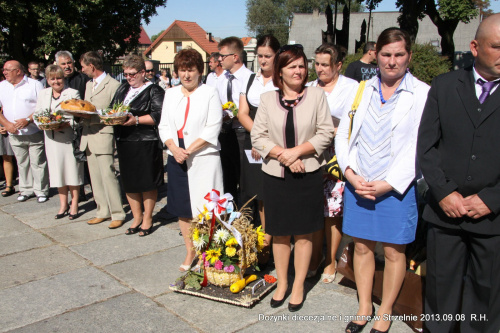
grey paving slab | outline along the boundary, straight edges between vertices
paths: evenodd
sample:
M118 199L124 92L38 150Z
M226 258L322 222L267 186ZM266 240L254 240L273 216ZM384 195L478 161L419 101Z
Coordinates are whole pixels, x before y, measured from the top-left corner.
M43 235L37 232L30 232L32 233L27 233L15 235L8 237L0 237L0 256L3 255L19 252L49 245L53 243L50 239Z
M281 311L280 309L274 309L269 306L270 294L262 301L258 303L252 308L246 308L183 294L173 292L156 298L156 301L162 304L169 310L188 321L194 326L201 330L208 332L233 332L246 327L258 321L259 314L264 314L268 315L275 314Z
M54 217L58 210L59 206L59 202L58 197L53 197L48 201L41 204L36 201L36 197L25 202L17 203L2 207L3 211L34 228L39 228L48 227L60 224L60 220L55 220Z
M174 282L181 274L178 269L185 255L185 245L180 246L157 253L133 259L103 267L104 271L105 270L127 285L148 296L153 297L169 291L169 284Z
M93 267L87 267L25 284L0 291L0 330L4 332L15 328L19 328L63 313L69 310L74 309L110 298L127 292L131 290L123 286L106 274Z
M88 225L86 221L90 220L86 218L84 220L76 221L48 228L43 229L43 232L55 240L69 246L85 243L122 234L125 232L127 223L122 228L113 229L109 229L110 220L96 225Z
M138 234L130 235L121 234L117 236L108 238L70 247L73 251L90 260L97 266L103 266L129 259L135 258L139 256L163 250L183 244L183 239L173 230L164 227L160 227L156 224L154 232L146 237L139 237ZM124 233L126 228L121 228Z
M18 333L27 333L78 332L127 333L150 332L196 332L197 330L192 327L186 322L170 313L164 308L159 306L148 298L137 293L131 293L112 298L101 303L95 304L67 313L45 320L11 331Z
M33 229L28 226L10 215L3 213L5 214L1 214L0 223L0 230L3 232L0 232L0 238L5 237L9 237L22 234L33 232Z
M49 247L22 252L6 256L0 258L0 289L17 285L66 272L87 265L85 260L68 249L57 245Z

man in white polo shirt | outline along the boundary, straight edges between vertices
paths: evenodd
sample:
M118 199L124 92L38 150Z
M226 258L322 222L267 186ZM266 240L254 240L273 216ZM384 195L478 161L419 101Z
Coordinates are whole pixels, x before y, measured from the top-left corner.
M43 88L41 83L26 76L22 67L18 61L12 60L4 63L3 72L6 79L0 83L0 105L3 109L3 114L0 114L0 124L6 128L10 135L9 140L17 160L19 172L19 201L25 201L36 195L39 203L46 202L49 190L46 158L44 148L44 135L33 122L33 115L36 106L38 94Z

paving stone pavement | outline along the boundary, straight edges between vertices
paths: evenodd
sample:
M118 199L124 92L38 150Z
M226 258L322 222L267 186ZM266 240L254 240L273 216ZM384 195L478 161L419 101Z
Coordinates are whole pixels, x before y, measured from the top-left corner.
M308 279L306 285L308 292L303 310L295 313L289 313L285 305L274 310L269 305L272 293L250 309L230 305L170 291L168 287L179 275L177 270L185 251L175 218L169 215L164 208L166 201L166 185L161 190L155 210L155 231L147 237L129 236L123 234L132 221L127 205L127 221L123 227L113 230L107 228L109 221L91 227L85 223L93 216L95 204L90 200L81 204L83 214L76 220L54 219L59 203L57 192L52 189L50 200L42 205L31 199L23 204L16 201L17 194L7 198L0 198L0 287L0 332L236 332L259 332L272 330L276 332L344 332L346 323L343 316L356 313L357 307L355 290L338 284L342 277L338 275L334 283L326 285L315 279ZM390 332L413 332L404 322L394 322ZM371 328L369 323L365 331Z

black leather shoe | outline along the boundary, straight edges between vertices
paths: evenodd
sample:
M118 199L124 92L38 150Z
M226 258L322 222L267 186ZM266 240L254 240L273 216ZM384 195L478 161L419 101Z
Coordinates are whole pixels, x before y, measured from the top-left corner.
M285 300L285 297L282 297L284 298L280 300L276 300L272 298L270 302L270 306L273 308L275 308L279 307L283 305Z
M302 302L298 304L294 304L290 303L288 305L288 309L290 312L294 312L298 311L303 307L304 301L304 299Z
M392 321L391 321L389 326L387 330L384 331L380 331L376 329L372 328L370 331L370 333L388 333L390 329L390 328L392 325Z
M362 331L368 323L369 322L370 322L375 314L375 309L373 305L372 306L372 315L369 316L368 319L365 324L361 325L353 322L352 321L348 323L347 327L346 325L345 333L357 333L362 332Z

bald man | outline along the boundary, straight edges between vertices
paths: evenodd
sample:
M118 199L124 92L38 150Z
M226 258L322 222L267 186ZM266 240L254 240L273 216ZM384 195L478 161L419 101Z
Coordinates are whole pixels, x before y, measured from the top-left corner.
M49 186L43 134L33 122L33 115L37 103L38 93L44 88L40 82L26 76L21 65L18 61L12 60L6 62L3 67L3 73L6 79L0 83L0 105L3 109L3 113L0 113L0 124L8 131L10 143L18 164L19 174L19 192L18 201L25 201L37 195L39 203L47 202Z
M481 23L470 46L475 61L472 67L440 75L433 80L419 129L417 155L422 172L430 190L430 197L422 217L428 222L427 267L425 312L429 316L426 325L430 332L455 332L459 326L461 332L499 332L500 328L500 92L497 85L500 78L500 14L489 16Z

